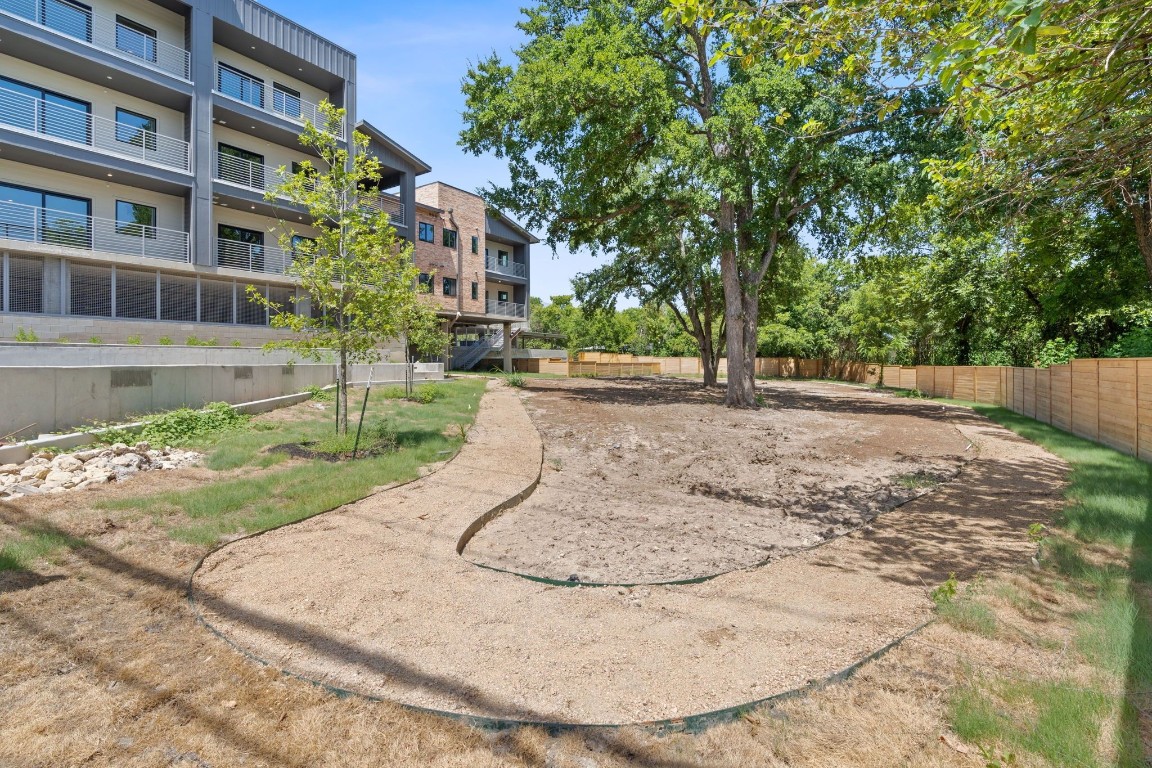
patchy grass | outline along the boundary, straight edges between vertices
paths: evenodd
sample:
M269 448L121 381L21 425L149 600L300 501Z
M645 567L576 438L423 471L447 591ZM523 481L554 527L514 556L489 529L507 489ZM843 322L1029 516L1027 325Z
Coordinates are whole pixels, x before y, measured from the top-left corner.
M1148 694L1152 689L1152 636L1148 616L1152 571L1152 465L998 407L965 404L1066 460L1071 466L1066 506L1054 530L1040 541L1041 573L1057 596L1064 594L1076 602L1069 666L1046 675L978 674L951 692L948 711L952 726L960 737L986 748L996 745L1034 756L1053 766L1145 766L1140 725L1150 714ZM940 612L947 622L983 634L996 625L993 612L959 600ZM999 586L994 592L1020 613L1035 612L1038 603L1017 589Z
M66 549L82 546L84 540L63 533L53 528L41 527L31 524L17 527L15 537L8 540L0 548L0 572L28 570L35 561L52 557Z
M417 478L421 467L445 460L457 452L474 417L486 382L472 379L439 388L438 398L428 405L391 400L382 392L372 392L365 424L375 432L375 425L386 424L395 441L396 451L354 461L332 463L319 460L296 462L282 469L273 468L288 457L264 450L271 445L305 442L332 443L335 436L332 410L296 420L271 422L271 427L224 434L215 445L209 446L208 467L223 470L247 467L268 468L265 472L249 472L191 489L166 492L104 502L100 508L138 511L150 515L177 540L208 546L227 536L264 530L314 515L367 496L376 487Z

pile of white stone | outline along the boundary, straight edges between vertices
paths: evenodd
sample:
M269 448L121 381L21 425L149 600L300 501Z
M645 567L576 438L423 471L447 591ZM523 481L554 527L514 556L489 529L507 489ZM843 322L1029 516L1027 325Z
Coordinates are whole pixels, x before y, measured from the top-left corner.
M125 479L143 471L175 469L198 464L201 458L200 453L170 448L155 450L145 441L131 446L121 443L105 447L56 455L49 452L40 452L22 464L0 464L0 498L13 499L33 494L65 492Z

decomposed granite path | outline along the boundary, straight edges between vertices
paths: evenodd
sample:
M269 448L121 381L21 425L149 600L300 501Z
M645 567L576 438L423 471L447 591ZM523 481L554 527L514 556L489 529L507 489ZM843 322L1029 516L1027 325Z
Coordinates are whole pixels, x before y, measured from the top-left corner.
M195 598L205 620L232 643L282 669L339 687L412 705L486 717L579 723L629 723L687 716L757 700L827 677L905 634L932 616L929 591L954 571L961 575L1022 565L1030 555L1026 525L1049 517L1059 506L1066 467L1045 451L965 409L924 405L959 429L980 452L955 481L880 518L863 530L764 567L736 571L699 584L643 587L557 587L477 567L456 554L463 534L486 512L534 487L541 466L542 442L514 389L494 385L483 399L477 421L459 455L434 474L312 519L225 546L207 558L193 580Z

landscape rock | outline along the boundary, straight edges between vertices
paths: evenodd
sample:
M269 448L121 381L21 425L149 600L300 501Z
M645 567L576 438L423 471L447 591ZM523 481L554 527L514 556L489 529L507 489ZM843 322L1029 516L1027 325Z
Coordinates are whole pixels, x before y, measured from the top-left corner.
M69 454L61 454L53 459L51 465L56 471L65 471L69 472L77 470L83 467L84 462L78 458Z
M0 476L19 473L21 466L17 464L5 464L0 466Z
M152 448L149 443L143 441L133 446L119 443L106 448L88 449L69 454L56 455L43 451L22 464L3 465L0 469L0 499L13 500L34 493L58 493L70 490L80 490L119 480L124 480L142 471L175 469L198 464L202 456L194 451Z

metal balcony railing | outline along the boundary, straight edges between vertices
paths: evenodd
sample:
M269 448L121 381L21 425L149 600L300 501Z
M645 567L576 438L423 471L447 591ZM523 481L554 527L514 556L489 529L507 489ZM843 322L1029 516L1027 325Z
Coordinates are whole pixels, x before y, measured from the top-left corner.
M486 256L485 262L487 271L524 278L528 278L527 266L521 263L515 262L510 260L503 264L499 264L498 257Z
M267 89L264 82L247 76L229 67L217 63L217 76L215 93L247 104L267 113L276 115L302 125L308 121L321 130L326 130L339 138L344 138L344 124L328 126L323 114L317 105L275 86L271 90L271 98L268 98Z
M377 195L366 200L367 206L374 210L387 213L392 223L403 226L405 222L404 214L405 210L404 204L397 199L387 195Z
M521 318L526 317L525 305L521 303L487 300L486 307L487 314L505 317L514 317Z
M38 26L87 43L101 49L186 80L190 79L190 55L187 50L161 41L140 31L121 24L113 18L95 14L87 7L64 0L0 0L0 11L23 19Z
M277 168L253 162L246 159L218 151L217 156L216 179L236 184L254 190L263 192L270 187L276 187L282 180Z
M65 142L86 146L103 153L184 171L189 171L189 143L185 141L91 114L85 111L68 106L47 101L28 94L0 87L0 124L23 132L41 135Z
M73 212L49 209L6 201L0 201L0 238L42 244L49 246L183 262L190 261L189 237L186 232L159 228L132 222L124 222L81 215Z
M217 239L217 262L218 266L270 274L285 274L294 256L276 247L225 239Z

